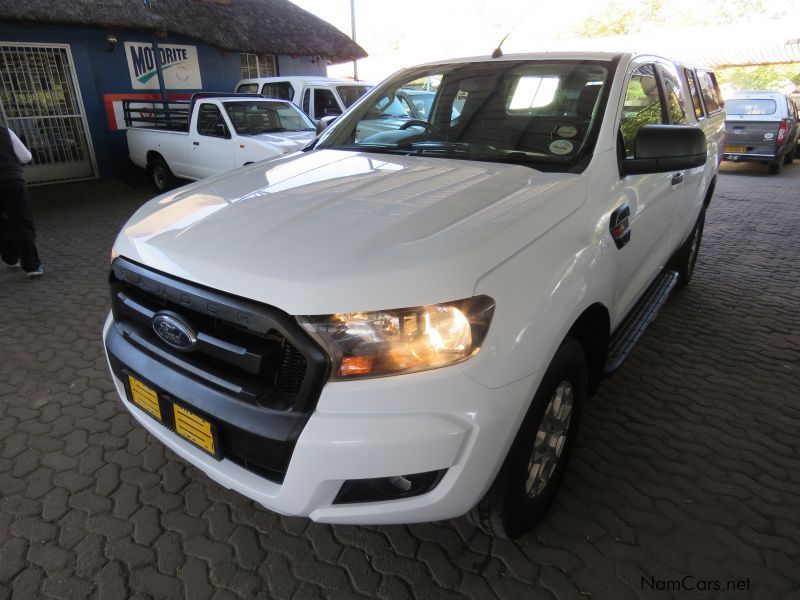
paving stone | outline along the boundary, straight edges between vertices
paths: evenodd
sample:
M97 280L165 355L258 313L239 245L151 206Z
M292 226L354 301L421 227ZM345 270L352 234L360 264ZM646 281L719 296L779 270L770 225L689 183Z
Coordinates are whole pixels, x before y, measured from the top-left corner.
M795 402L800 376L800 208L800 165L788 165L779 177L764 176L760 165L725 165L708 216L698 265L691 286L672 295L623 367L586 405L581 432L561 493L543 523L515 543L492 540L464 519L408 526L360 527L313 524L305 519L280 517L217 485L153 439L121 406L107 373L99 335L108 307L108 250L120 226L152 191L105 180L35 188L31 191L47 276L32 283L12 272L0 271L0 534L0 599L37 597L152 598L443 598L506 599L639 598L642 576L752 578L754 598L800 597L795 569L800 557L800 409Z

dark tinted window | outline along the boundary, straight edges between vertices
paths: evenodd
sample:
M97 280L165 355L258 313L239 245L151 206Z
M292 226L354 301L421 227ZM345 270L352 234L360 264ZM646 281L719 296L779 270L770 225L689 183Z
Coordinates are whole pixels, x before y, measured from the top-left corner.
M332 91L324 88L314 88L314 109L315 117L313 118L320 119L326 116L336 116L342 113Z
M310 89L306 89L303 96L302 109L306 114L310 116L310 103L311 91Z
M634 158L634 141L637 133L644 125L653 124L660 124L664 122L664 107L656 77L654 64L647 64L639 67L633 72L626 91L620 128L627 158Z
M258 89L258 84L254 83L249 83L247 84L242 84L237 88L236 93L257 93Z
M667 105L667 109L670 123L675 124L687 124L687 115L684 107L685 103L683 91L677 72L674 67L667 65L660 65L663 86Z
M698 71L697 73L702 97L706 111L709 115L721 110L724 105L724 102L714 74L708 71Z
M290 82L276 82L274 83L266 83L262 88L262 95L268 98L281 99L292 101L294 97L294 90Z
M223 117L218 107L213 104L201 104L198 112L197 125L197 130L200 135L228 138L228 131Z
M777 103L771 99L732 99L726 102L726 110L729 115L771 115L775 113L777 109Z
M348 108L364 95L365 95L370 88L363 86L347 85L349 86L337 86L337 90L346 108Z
M693 70L689 69L684 70L690 92L695 115L698 121L704 117L704 113L695 75Z

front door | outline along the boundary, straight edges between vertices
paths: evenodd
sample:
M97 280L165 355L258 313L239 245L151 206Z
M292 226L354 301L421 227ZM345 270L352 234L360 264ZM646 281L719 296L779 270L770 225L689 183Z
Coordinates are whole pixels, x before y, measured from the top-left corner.
M618 201L611 219L629 213L628 222L630 237L626 240L621 240L616 250L619 254L615 305L619 312L614 315L615 321L623 317L657 274L668 258L671 247L670 236L673 222L680 203L683 184L680 174L670 172L639 175L628 175L620 181L618 188ZM643 125L668 123L668 114L662 84L654 64L648 63L631 66L622 108L618 138L618 157L633 158L636 134Z
M198 106L194 116L194 122L190 129L187 167L186 174L192 178L199 179L215 175L233 169L235 165L234 150L231 135L230 127L217 105L212 103L203 103Z
M13 130L30 151L33 157L32 162L24 167L26 180L30 185L91 178L98 176L82 101L76 78L69 46L61 45L37 45L21 43L1 43L0 48L0 122Z

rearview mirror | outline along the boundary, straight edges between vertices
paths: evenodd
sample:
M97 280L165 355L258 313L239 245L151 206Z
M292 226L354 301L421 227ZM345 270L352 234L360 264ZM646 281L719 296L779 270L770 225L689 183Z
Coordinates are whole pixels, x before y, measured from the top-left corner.
M316 130L317 136L328 127L332 122L336 120L337 116L326 116L321 118L318 122L316 126Z
M680 125L645 125L638 131L634 143L634 158L620 160L619 166L621 175L656 173L689 169L705 165L707 158L707 146L705 134L700 128Z

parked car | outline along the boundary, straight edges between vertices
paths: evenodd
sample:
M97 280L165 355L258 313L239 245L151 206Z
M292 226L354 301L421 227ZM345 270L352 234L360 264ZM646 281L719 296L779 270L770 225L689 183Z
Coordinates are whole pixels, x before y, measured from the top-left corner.
M309 143L315 136L315 126L292 102L264 98L259 95L242 95L195 94L190 104L173 104L164 108L156 102L124 101L123 106L127 128L126 134L130 160L137 166L147 169L154 185L161 192L173 187L175 178L196 180L216 175L243 165L274 158L298 150Z
M300 107L316 123L325 116L339 116L373 86L367 83L329 78L292 76L293 77L277 77L242 79L235 88L237 93L260 93L266 97L290 100Z
M618 369L673 288L691 280L724 145L724 111L712 72L651 55L599 53L547 53L446 61L403 70L375 88L300 153L176 190L144 204L122 229L113 248L111 271L112 308L102 334L115 385L124 405L149 433L216 481L277 512L333 523L370 524L433 521L469 513L477 525L497 535L517 537L541 518L556 495L575 441L584 402L596 392L603 378ZM437 98L427 119L356 140L357 127L408 86L437 76Z
M783 93L772 91L744 91L736 93L726 101L726 130L728 138L723 159L734 161L755 161L767 163L770 174L779 174L784 164L791 164L798 150L798 135L800 135L800 123L797 106Z

